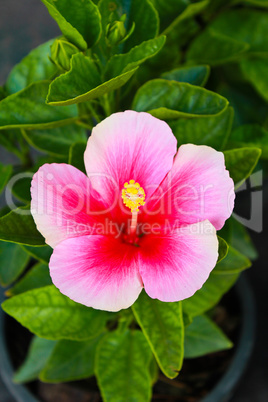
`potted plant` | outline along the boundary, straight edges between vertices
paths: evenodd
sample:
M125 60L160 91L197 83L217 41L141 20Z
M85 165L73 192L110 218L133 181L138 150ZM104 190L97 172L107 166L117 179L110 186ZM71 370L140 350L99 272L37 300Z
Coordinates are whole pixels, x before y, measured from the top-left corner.
M180 380L187 371L188 360L230 349L233 344L226 333L235 341L239 325L229 326L247 307L240 296L240 310L232 308L237 300L234 293L221 299L236 282L241 272L250 266L256 255L245 228L232 216L235 193L251 175L260 158L266 159L265 127L266 111L265 77L260 72L266 68L265 57L267 12L257 7L267 7L265 1L169 2L144 0L124 1L86 1L42 0L62 31L62 35L36 48L13 68L1 92L0 111L0 144L20 160L20 164L0 165L0 190L5 192L7 205L0 213L0 280L9 298L2 304L3 310L34 334L25 362L15 373L14 382L23 383L39 378L46 383L62 383L96 377L99 391L93 380L86 380L81 386L92 386L105 401L152 400L152 388L161 395L157 378L176 387L169 392L182 400L190 395L189 384ZM246 344L241 342L234 362L240 360ZM247 293L247 285L241 283L237 294ZM223 387L219 399L230 393L230 388ZM231 351L223 355L223 362L230 361ZM258 222L248 221L248 225L258 230ZM259 175L255 173L251 182L259 184ZM16 398L29 401L29 394ZM252 343L252 321L248 326ZM222 356L215 354L215 366ZM260 27L252 36L252 26ZM195 363L188 370L191 375Z

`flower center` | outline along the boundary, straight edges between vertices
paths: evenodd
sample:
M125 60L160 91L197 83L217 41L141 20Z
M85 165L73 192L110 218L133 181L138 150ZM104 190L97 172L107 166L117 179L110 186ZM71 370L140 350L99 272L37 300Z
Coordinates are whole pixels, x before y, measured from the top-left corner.
M145 192L143 188L134 180L129 180L131 181L124 183L124 189L123 187L121 196L122 194L123 203L131 210L132 214L132 218L130 228L130 233L131 235L136 233L138 213L139 212L139 208L145 204Z
M145 203L145 192L143 188L134 180L130 180L129 183L127 181L124 185L124 187L122 190L122 196L123 202L129 209L130 207L132 214L133 212L137 212L139 211L139 207L144 205Z

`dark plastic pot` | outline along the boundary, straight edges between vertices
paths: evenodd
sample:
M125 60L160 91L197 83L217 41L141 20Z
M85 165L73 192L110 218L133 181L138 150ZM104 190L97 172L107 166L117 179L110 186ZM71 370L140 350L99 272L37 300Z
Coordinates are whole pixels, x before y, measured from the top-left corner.
M246 367L253 349L255 328L255 303L252 291L246 278L243 274L235 286L240 303L242 322L237 348L232 361L227 371L219 381L214 388L201 402L227 402L233 394L236 387ZM26 387L12 383L13 369L6 345L5 336L4 314L1 308L0 310L0 372L3 380L15 400L19 402L38 402L38 400L30 393ZM0 296L1 302L5 299L3 290Z

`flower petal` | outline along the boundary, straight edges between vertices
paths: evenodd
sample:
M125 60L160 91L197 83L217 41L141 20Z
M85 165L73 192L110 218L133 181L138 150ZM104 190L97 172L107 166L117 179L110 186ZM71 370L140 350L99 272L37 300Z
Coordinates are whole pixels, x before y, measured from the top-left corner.
M158 299L165 302L173 302L185 299L193 295L204 283L217 262L218 254L218 242L215 229L208 220L177 229L164 236L145 235L141 244L140 272L144 285L145 290L150 297Z
M137 260L135 256L137 252L135 247L122 243L113 237L93 235L94 236L83 236L79 238L68 239L59 244L54 250L49 264L52 281L59 290L73 300L87 306L102 310L113 311L118 311L129 307L134 303L142 289L142 282L138 271Z
M31 202L31 211L38 229L46 239L46 243L54 247L63 240L67 238L90 234L94 231L97 223L103 223L107 216L104 205L98 200L98 196L95 191L91 188L90 181L87 176L73 166L66 164L44 164L34 176L32 181L31 190L32 201Z
M173 167L151 199L147 204L147 212L149 216L145 219L151 222L155 220L163 225L168 221L173 227L186 225L206 220L207 219L212 223L217 230L221 229L225 222L231 215L234 205L234 183L225 167L224 156L222 152L219 152L210 147L187 144L180 147L174 161Z
M107 206L116 207L121 200L121 191L125 183L132 179L137 181L145 191L147 199L153 193L168 172L171 168L173 163L173 158L176 152L176 140L170 128L165 122L153 117L147 113L140 113L133 111L124 111L126 112L116 113L110 116L93 128L91 137L89 138L87 148L84 155L85 165L88 176L92 181L93 186L101 195Z

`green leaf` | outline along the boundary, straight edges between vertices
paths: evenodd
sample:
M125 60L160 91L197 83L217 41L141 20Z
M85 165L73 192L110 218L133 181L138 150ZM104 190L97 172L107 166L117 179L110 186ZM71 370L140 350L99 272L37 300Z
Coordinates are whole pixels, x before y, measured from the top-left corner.
M100 0L99 4L99 8L102 18L102 23L103 35L99 45L104 49L104 54L107 54L105 39L106 28L107 24L115 21L119 21L124 13L127 17L125 25L126 31L129 32L134 22L135 26L134 31L126 41L120 45L118 53L130 51L129 50L144 41L151 39L157 36L159 28L159 20L157 12L149 0L137 0L133 1L119 0L109 1L111 0Z
M223 228L219 233L220 235L224 237L227 242L232 245L235 249L239 251L249 258L251 260L255 260L258 256L257 251L251 240L250 236L246 228L240 223L231 217L232 218L228 219Z
M262 151L261 158L268 159L268 132L262 127L258 125L254 124L250 125L244 125L240 126L235 130L231 134L228 143L228 148L249 147L259 147Z
M249 45L229 37L223 34L219 33L212 28L208 28L195 39L190 46L186 56L188 62L193 63L205 63L209 64L213 66L236 60L240 60L241 56L249 49Z
M34 337L31 343L26 360L14 375L13 380L16 383L22 383L29 382L33 380L37 379L40 372L46 363L50 356L57 342L51 340L43 339L38 337Z
M0 218L0 240L17 243L29 245L34 245L38 246L44 245L44 238L36 228L36 226L28 207L21 207L12 211L4 216Z
M211 353L231 348L233 345L232 343L215 323L206 316L202 315L194 318L192 323L186 328L185 333L185 358L194 358L202 356Z
M108 334L101 341L97 350L95 365L95 371L103 399L110 402L123 402L127 401L144 402L151 400L151 378L149 370L149 365L152 357L151 352L146 340L141 332L136 330L127 330L122 333L115 331Z
M214 30L218 33L229 37L230 39L245 43L250 46L250 52L262 52L267 53L268 43L267 31L268 19L268 14L262 10L255 10L251 8L238 8L228 10L219 14L218 18L215 18L210 26Z
M41 0L47 8L50 14L55 20L59 26L64 36L71 42L83 50L94 45L99 39L101 32L101 17L97 6L90 0Z
M193 85L200 86L204 87L208 79L210 72L210 66L206 65L199 65L197 66L190 66L180 67L168 72L163 73L161 76L164 79L168 80L172 80L180 82L185 82Z
M268 1L266 0L241 0L241 3L244 3L256 6L262 7L264 8L268 8Z
M21 246L27 253L33 257L41 262L45 263L45 264L49 262L52 252L53 251L51 247L46 245L46 246L39 247L31 246Z
M224 151L225 162L226 168L229 172L235 184L241 185L250 175L253 171L259 159L262 151L258 148L240 148Z
M242 61L240 65L243 73L245 77L253 86L256 90L263 98L267 103L268 99L268 57L265 58L253 58ZM268 56L268 52L267 55Z
M171 378L175 378L180 370L182 365L183 357L184 327L182 314L181 303L165 303L156 299L152 299L143 291L132 307L135 316L152 350L160 368L167 377Z
M228 138L231 131L234 113L232 108L228 107L225 111L215 116L204 117L200 117L193 119L188 119L184 118L178 119L169 123L174 135L177 139L179 145L186 143L193 143L197 145L207 145L221 151Z
M12 173L13 168L12 165L2 165L0 162L0 194L4 189Z
M195 16L202 12L209 4L210 0L195 1L192 3L188 1L188 5L174 21L165 29L163 33L168 34L172 31L174 32L175 29L178 30L177 26L183 22L185 23L185 20L190 19ZM185 3L185 0L181 0L184 1Z
M58 77L51 83L47 99L48 104L53 105L70 105L81 102L94 99L120 87L126 83L132 76L138 67L120 75L117 77L103 83L101 82L101 78L97 69L93 61L88 57L86 57L82 54L78 53L73 56L71 60L71 67L70 71Z
M24 137L30 145L39 150L44 151L52 155L68 155L70 146L75 143L80 141L86 142L87 139L86 130L80 126L75 124L72 124L64 127L60 127L48 130L31 130L27 131L23 130Z
M216 237L218 237L219 247L219 254L217 262L218 263L225 258L228 252L229 247L227 243L224 239L219 236Z
M34 49L13 68L10 73L7 79L5 87L9 95L17 92L25 88L34 82L44 80L50 79L56 74L57 70L56 66L51 62L49 58L50 52L50 47L55 40L51 40Z
M224 98L217 94L202 88L191 85L187 83L182 83L160 79L157 79L146 82L137 92L134 99L132 108L137 111L147 111L152 114L152 115L161 119L174 119L184 117L193 118L210 115L216 115L226 109L228 105L228 101Z
M114 55L108 62L106 66L105 74L105 78L108 80L116 77L125 72L132 70L147 60L155 55L161 50L164 45L166 39L165 36L160 36L160 37L146 41L137 46L133 48L127 53Z
M69 164L73 165L74 166L83 172L85 172L84 155L84 153L86 148L86 144L84 143L75 143L70 147L69 154Z
M86 378L94 375L94 364L96 349L103 335L101 335L90 340L82 341L81 342L65 340L58 341L53 351L44 368L39 375L40 380L45 382L54 383L72 381Z
M243 82L241 86L237 87L233 84L227 85L225 84L221 85L218 92L222 95L227 98L231 105L234 109L234 121L233 125L235 129L238 125L257 123L262 125L265 121L267 117L268 112L268 108L267 104L263 102L263 100L256 92L252 87Z
M189 0L171 0L167 1L163 0L152 0L152 2L161 17L160 23L161 25L161 30L162 30L168 26L174 19L177 15L181 14L187 7L189 3Z
M32 332L41 337L54 340L62 339L79 340L77 341L88 339L96 336L101 333L104 329L106 321L109 317L109 313L103 311L95 310L73 301L59 292L55 286L51 285L42 288L31 290L13 297L2 304L4 311L13 317Z
M11 190L12 194L19 200L22 201L27 204L31 201L31 195L30 190L33 173L31 172L25 172L25 177L23 172L22 177L18 178L17 179L15 175L15 179L16 179L14 183L10 182L13 185L8 186Z
M72 123L78 118L76 106L58 107L52 107L46 104L45 101L49 86L49 82L43 81L32 84L26 88L14 94L9 96L0 102L0 130L14 128L34 128L41 129L57 127Z
M29 256L20 246L13 243L0 242L0 282L2 286L8 286L17 279L24 270L26 266L29 261Z
M238 273L250 267L251 263L249 259L231 246L229 246L227 256L223 259L218 262L216 268L213 272L214 275L225 275Z
M12 296L20 294L30 290L43 287L52 284L51 278L50 278L48 265L44 264L38 263L31 268L23 277L19 282L18 282L11 288L6 291L6 296Z
M202 288L196 292L193 296L187 299L183 300L182 304L184 312L193 317L202 314L217 304L225 293L231 288L238 278L240 272L250 266L250 262L247 258L240 254L230 246L229 245L228 253L226 257L216 265L216 266L212 271L208 279L204 284Z
M21 135L20 130L3 130L0 134L0 145L7 149L8 151L14 153L18 158L19 153L17 144L17 140Z

